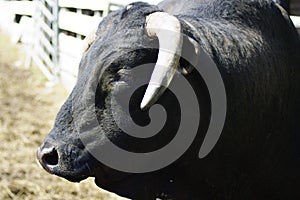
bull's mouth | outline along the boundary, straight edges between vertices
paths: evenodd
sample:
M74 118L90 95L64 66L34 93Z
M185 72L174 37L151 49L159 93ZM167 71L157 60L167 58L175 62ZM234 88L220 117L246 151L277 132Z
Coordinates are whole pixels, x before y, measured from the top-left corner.
M104 175L106 174L98 174L95 178L95 184L99 187L105 190L115 193L124 197L130 198L137 195L132 195L135 193L142 190L138 189L140 188L136 188L137 184L134 182L132 182L133 177L131 175L123 177L124 176L117 178L109 178Z
M123 182L124 182L129 179L131 175L124 173L125 174L120 174L120 172L109 172L104 169L107 167L101 167L101 170L98 166L97 170L98 169L96 173L95 174L95 183L100 187L113 187Z
M97 186L108 191L116 193L123 196L128 196L122 192L124 185L126 185L128 182L128 177L116 180L111 180L105 179L101 176L102 177L97 176L99 177L96 176L94 181ZM129 183L128 185L130 185Z
M75 182L81 182L83 180L87 179L88 177L92 177L94 176L92 172L91 172L89 167L87 164L83 166L82 167L73 169L72 171L62 170L59 168L58 167L53 169L53 174L59 176L68 180L68 181Z
M149 174L134 174L116 171L111 169L107 168L107 172L104 166L104 168L101 167L101 169L98 169L95 175L95 184L99 187L110 192L112 192L124 197L131 199L154 200L158 194L157 186L158 186L157 182L158 178Z

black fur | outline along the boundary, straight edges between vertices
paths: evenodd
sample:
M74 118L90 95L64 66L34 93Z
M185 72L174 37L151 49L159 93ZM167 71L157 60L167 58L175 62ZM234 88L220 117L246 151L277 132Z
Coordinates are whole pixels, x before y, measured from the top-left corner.
M58 114L54 128L45 141L44 146L54 145L60 151L66 151L61 158L60 166L54 173L73 181L81 180L87 176L96 176L96 183L103 188L133 199L154 199L158 197L166 199L300 199L300 170L299 143L300 101L300 40L296 30L288 18L273 0L207 0L191 1L167 0L157 6L152 6L145 3L134 3L131 8L115 12L106 17L99 25L97 38L82 59L77 83L72 93ZM170 166L156 172L144 174L127 174L109 168L98 162L90 155L78 136L92 138L88 148L96 148L101 143L105 142L104 134L112 141L125 149L137 152L144 152L150 149L157 149L172 137L160 135L161 138L146 142L138 141L128 137L119 129L109 111L114 83L139 77L130 77L130 69L144 63L156 63L158 41L147 37L145 33L145 16L156 11L165 11L176 16L180 20L184 33L197 41L216 63L224 81L227 95L227 116L225 126L219 141L211 153L203 159L199 159L197 155L210 119L210 103L208 91L200 75L195 70L185 76L199 96L201 111L200 128L197 137L187 152L178 160ZM132 101L132 113L137 123L146 124L150 121L146 113L139 111L139 104L144 90L140 90ZM99 122L105 133L96 133L88 124L91 119L91 113L96 111ZM168 92L159 99L161 104L172 107L177 104ZM176 113L167 119L172 122L162 131L171 134L178 117ZM93 169L88 172L76 171L80 163L87 163ZM145 45L153 47L149 49L142 49ZM78 132L78 126L85 131ZM96 105L92 103L96 99Z

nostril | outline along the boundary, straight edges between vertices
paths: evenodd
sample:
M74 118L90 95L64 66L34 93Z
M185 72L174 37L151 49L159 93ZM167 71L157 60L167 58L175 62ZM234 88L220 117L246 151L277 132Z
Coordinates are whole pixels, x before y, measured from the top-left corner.
M57 151L55 148L52 148L50 151L46 152L42 155L42 160L44 163L44 164L53 166L54 165L58 165L58 161L59 159Z

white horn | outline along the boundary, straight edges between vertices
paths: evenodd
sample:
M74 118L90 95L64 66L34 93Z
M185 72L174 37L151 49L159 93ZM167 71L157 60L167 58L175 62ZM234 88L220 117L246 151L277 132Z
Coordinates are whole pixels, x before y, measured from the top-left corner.
M147 34L151 37L157 37L159 41L159 49L158 58L150 80L142 101L140 106L142 110L147 108L154 104L163 93L164 91L169 85L178 67L179 61L181 55L182 47L182 41L181 26L179 20L175 17L166 13L162 12L156 12L151 14L146 17L146 28Z
M90 46L95 40L97 36L96 34L97 32L98 27L95 27L85 38L83 41L82 46L82 52L84 53L88 50Z

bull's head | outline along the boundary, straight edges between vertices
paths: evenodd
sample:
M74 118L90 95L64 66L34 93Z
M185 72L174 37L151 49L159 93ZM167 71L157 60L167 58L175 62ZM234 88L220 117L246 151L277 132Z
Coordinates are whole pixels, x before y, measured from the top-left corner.
M178 19L166 13L160 11L157 7L137 2L120 11L113 13L104 19L99 26L93 41L85 52L81 61L78 77L78 81L71 94L58 113L54 127L38 150L37 155L39 161L47 172L66 178L71 181L80 181L91 176L96 178L96 183L103 188L114 191L119 194L131 197L149 193L154 195L158 191L150 191L142 182L153 185L155 189L163 186L156 183L156 179L148 174L135 174L123 173L106 166L97 160L90 152L105 144L109 140L125 149L135 152L142 152L154 149L167 142L173 135L164 134L160 140L154 139L145 144L144 142L130 138L120 129L111 110L114 96L126 92L126 88L130 87L130 81L136 77L132 77L131 70L137 66L148 63L153 63L154 69L147 87L137 90L130 101L131 116L136 123L143 126L149 123L148 108L159 100L167 103L165 110L177 103L168 100L169 96L164 94L166 89L179 67L179 61L183 43L181 32L181 25ZM128 118L117 101L113 108L119 108L118 116L124 124ZM163 129L172 132L178 119L174 118ZM165 177L169 181L170 177ZM97 122L93 121L96 117Z
M288 183L283 190L282 198L298 190L294 186L298 185L298 171L299 161L294 158L294 122L300 118L292 113L299 108L299 88L295 86L299 78L299 58L298 54L299 36L283 10L271 1L224 1L220 0L193 10L194 14L204 12L201 18L189 18L188 13L174 16L164 13L157 7L142 3L131 4L122 10L112 13L101 22L94 38L84 54L80 64L77 84L58 114L54 127L38 151L37 156L41 164L48 172L65 178L71 181L80 181L88 177L95 177L98 186L126 197L137 199L152 199L159 197L182 199L196 199L204 195L204 199L232 198L241 193L244 199L244 191L250 191L250 198L272 197L276 199L283 182ZM167 119L158 133L154 136L139 130L132 135L128 129L150 125L155 121L163 121L161 117L151 117L154 103L161 104L167 113ZM179 101L172 91L185 90L174 86L181 76L176 76L176 71L182 72L193 91L199 105L182 108L182 102L190 99L190 93ZM203 160L198 157L209 133L222 132L223 137L210 155ZM178 131L183 123L192 128L190 119L196 119L196 131ZM228 112L224 129L219 130L225 118L226 98L224 85L228 88ZM161 168L154 167L148 171L144 168L167 160L171 162ZM168 150L171 154L152 157L153 153L171 146ZM213 58L218 67L213 74L218 76L210 76L214 69L205 63ZM197 43L182 34L193 37L210 56L205 57ZM133 155L141 155L150 159L142 161L132 159ZM201 120L196 117L184 117L184 113L201 114ZM177 154L183 142L188 144L182 154ZM139 79L147 79L143 84L136 88ZM134 73L141 68L148 73ZM265 196L251 196L256 193L260 195L266 190ZM201 67L197 67L197 57L201 62ZM216 112L222 119L216 121ZM224 84L219 84L219 79L224 79ZM118 152L129 152L132 154L118 154ZM122 97L128 97L128 101L123 101ZM191 141L190 133L195 133ZM175 160L173 154L179 155ZM210 24L210 16L214 21ZM241 175L236 175L241 169ZM173 141L180 141L174 145ZM187 124L182 122L187 119Z

